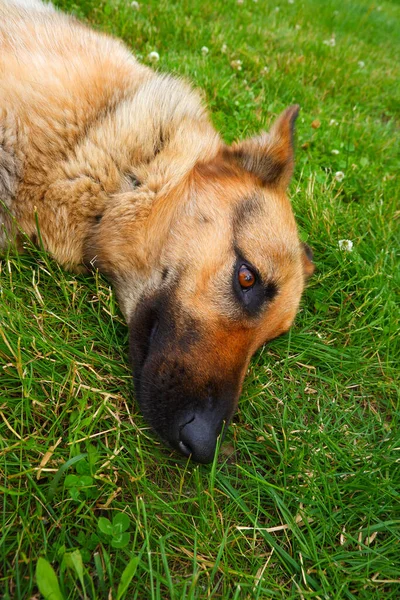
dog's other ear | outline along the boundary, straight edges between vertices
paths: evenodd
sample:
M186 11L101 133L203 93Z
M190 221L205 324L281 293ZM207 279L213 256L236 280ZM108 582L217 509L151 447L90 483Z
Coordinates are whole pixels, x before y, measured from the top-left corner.
M246 170L257 176L264 185L268 184L286 188L293 173L294 159L293 141L294 125L300 108L297 104L287 108L277 119L269 132L233 145L231 149L234 159Z
M304 276L306 280L310 278L313 274L315 270L315 267L313 259L313 251L306 243L302 243L303 251L302 259Z

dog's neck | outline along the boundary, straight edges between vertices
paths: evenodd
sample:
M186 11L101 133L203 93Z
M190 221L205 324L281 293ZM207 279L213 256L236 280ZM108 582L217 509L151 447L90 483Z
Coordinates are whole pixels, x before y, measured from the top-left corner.
M49 149L48 124L44 124L45 132L35 122L35 157L27 157L24 181L18 192L30 197L33 211L21 225L33 237L36 230L34 210L38 212L41 235L46 247L62 265L77 270L83 261L100 255L98 245L92 243L93 235L102 227L97 225L104 214L120 210L127 216L131 210L131 226L135 231L143 227L146 216L154 202L163 202L180 187L197 162L210 160L218 151L222 142L210 123L198 94L181 81L154 74L143 79L141 85L120 101L110 110L100 114L100 118L82 128L79 133L71 136L67 155L56 153L57 138L61 141L69 134L70 123L63 121L62 112L57 123L51 125L56 131L52 155L48 155ZM64 207L62 223L49 223L48 218L40 218L47 203ZM156 226L161 236L161 231L168 222L168 218ZM65 243L59 244L59 236L65 237ZM91 246L97 248L95 253L88 251ZM165 206L160 213L168 216ZM101 268L104 261L98 260L97 266ZM47 154L41 154L41 143ZM56 228L58 240L53 236Z
M0 169L0 192L8 210L16 216L20 227L33 239L37 234L37 219L41 229L41 237L47 250L64 266L75 268L82 262L84 242L88 231L109 208L117 204L121 194L134 192L139 182L141 192L136 200L147 191L147 203L164 198L178 186L197 161L205 160L215 152L220 142L209 121L198 94L182 81L158 74L138 63L125 46L118 41L92 32L82 25L72 28L63 24L70 18L55 11L45 11L31 33L29 13L16 11L12 21L8 20L0 55L0 71L4 65L5 72L0 89L0 147L8 152L5 171ZM68 47L75 48L72 53L65 55ZM0 206L1 221L4 215Z

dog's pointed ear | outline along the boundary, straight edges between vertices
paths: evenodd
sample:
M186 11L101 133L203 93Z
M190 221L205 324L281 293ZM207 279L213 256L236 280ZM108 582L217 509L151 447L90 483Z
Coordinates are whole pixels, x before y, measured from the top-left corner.
M307 280L314 274L315 268L312 249L307 244L303 242L302 245L303 252L302 257L303 271L305 280Z
M300 108L297 104L287 108L276 120L269 133L263 133L256 137L234 144L231 149L233 157L243 168L257 176L264 185L268 184L286 188L293 173L294 161L293 136L294 132L294 125Z

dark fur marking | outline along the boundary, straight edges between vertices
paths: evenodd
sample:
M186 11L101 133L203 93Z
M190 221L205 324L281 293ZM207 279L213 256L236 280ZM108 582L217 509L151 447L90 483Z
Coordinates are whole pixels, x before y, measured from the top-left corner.
M156 140L154 148L154 157L155 157L162 151L166 144L168 140L166 135L165 134L163 129L162 126L160 126L158 139Z
M236 238L239 230L243 227L246 221L253 218L260 214L260 203L258 198L255 194L252 197L246 198L236 205L233 217L233 224L234 238Z
M209 224L213 222L213 220L207 216L203 215L205 214L200 214L197 218L197 222L201 224Z
M141 186L141 182L137 179L135 175L131 173L127 173L129 174L126 174L126 177L129 181L130 185L134 188L140 187Z
M277 285L273 282L269 282L271 283L266 284L264 288L265 294L265 298L267 301L271 301L275 298L278 293L278 289Z
M313 252L309 245L303 242L302 245L305 253L308 259L313 263L314 261L314 257Z
M233 151L233 156L244 169L252 173L258 177L263 185L270 184L277 182L282 175L286 167L286 163L280 163L268 154L264 154L262 148L260 148L251 153L241 149Z

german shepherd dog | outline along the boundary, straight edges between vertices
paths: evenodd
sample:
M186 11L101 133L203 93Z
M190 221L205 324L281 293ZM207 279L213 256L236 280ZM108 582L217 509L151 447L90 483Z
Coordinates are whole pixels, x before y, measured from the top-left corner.
M137 399L145 419L166 443L198 462L207 463L213 459L217 438L234 413L249 360L259 346L288 330L295 317L306 280L313 272L312 254L301 242L286 191L293 169L293 130L299 107L291 106L281 114L269 132L228 147L214 129L198 93L181 80L155 72L139 63L120 41L94 31L40 0L0 0L0 247L12 241L18 246L22 232L37 242L39 228L42 246L65 268L79 271L97 268L111 280L130 331L130 353Z

